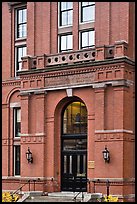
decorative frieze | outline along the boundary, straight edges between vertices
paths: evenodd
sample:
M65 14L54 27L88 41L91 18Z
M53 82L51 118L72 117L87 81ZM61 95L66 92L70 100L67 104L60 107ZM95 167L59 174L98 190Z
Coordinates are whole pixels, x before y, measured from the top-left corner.
M105 141L114 141L118 140L125 141L134 141L135 139L133 132L125 132L124 129L121 133L121 131L108 131L110 130L102 132L96 131L95 132L95 140L96 142Z
M33 135L35 136L26 136L28 137L24 136L21 136L21 144L25 144L24 143L26 144L29 143L33 144L34 143L44 143L44 136L46 135L41 136L37 136Z
M21 82L19 81L4 81L6 82L2 82L2 87L7 86L20 86L21 84Z

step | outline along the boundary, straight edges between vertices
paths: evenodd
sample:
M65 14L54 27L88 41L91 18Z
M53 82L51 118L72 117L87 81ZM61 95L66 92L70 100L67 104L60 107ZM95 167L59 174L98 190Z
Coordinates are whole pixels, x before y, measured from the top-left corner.
M83 192L83 200L82 197L82 193L80 193L77 197L75 201L74 198L78 193L79 192L68 192L64 191L66 192L57 192L49 193L46 195L41 196L35 195L30 195L29 198L28 198L23 202L87 202L89 201L91 197L91 193Z

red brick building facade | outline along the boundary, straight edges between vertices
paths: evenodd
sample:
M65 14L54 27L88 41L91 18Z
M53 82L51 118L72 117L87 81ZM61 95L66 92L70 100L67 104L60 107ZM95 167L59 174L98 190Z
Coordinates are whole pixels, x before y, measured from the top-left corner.
M30 180L30 184L23 187L23 191L31 190L52 192L57 191L76 191L99 192L106 194L106 183L109 179L110 184L109 188L110 194L117 195L123 199L129 199L134 197L135 157L134 111L135 113L134 100L135 40L135 2L28 2L2 2L2 190L15 190ZM102 151L106 148L109 152L109 160L103 158ZM27 160L26 154L29 148L32 153L33 161Z

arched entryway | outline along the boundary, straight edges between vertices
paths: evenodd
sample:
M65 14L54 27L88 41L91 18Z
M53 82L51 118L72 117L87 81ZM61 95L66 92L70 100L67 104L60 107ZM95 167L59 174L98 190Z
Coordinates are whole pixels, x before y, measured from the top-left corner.
M84 103L80 101L75 101L66 105L62 112L62 124L61 145L61 190L64 191L71 191L75 192L80 191L87 191L87 111L86 107Z

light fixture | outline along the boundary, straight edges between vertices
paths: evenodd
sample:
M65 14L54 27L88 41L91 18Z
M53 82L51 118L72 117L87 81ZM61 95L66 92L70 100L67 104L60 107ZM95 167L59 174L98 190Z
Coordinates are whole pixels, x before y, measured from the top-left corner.
M28 151L26 153L26 157L28 161L28 163L33 163L33 161L32 152L31 152L29 147L28 146Z
M102 151L103 155L103 159L106 161L104 162L108 162L109 164L110 158L109 151L108 150L106 146L105 145L105 150Z

